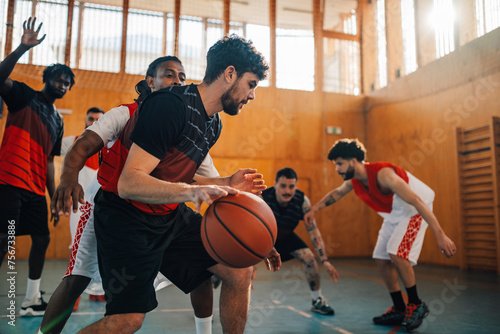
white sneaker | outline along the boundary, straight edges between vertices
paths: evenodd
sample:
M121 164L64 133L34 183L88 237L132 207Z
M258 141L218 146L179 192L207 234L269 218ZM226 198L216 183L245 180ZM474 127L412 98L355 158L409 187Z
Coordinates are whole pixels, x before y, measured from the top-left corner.
M22 303L20 313L19 311L20 316L43 316L45 312L47 305L47 304L43 299L41 295L44 292L40 292L39 297L32 300L24 299Z

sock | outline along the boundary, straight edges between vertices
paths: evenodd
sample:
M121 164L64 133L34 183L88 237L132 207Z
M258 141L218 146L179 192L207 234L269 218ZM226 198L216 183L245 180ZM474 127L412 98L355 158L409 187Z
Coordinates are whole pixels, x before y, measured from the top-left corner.
M196 330L196 334L211 334L212 332L212 320L213 316L211 316L204 318L199 318L195 316L194 315L195 320Z
M416 285L413 286L406 289L408 296L408 303L411 304L419 305L421 302L421 301L418 296L417 291Z
M41 333L43 332L39 329L37 333L35 334L43 334L45 333Z
M34 300L39 297L40 291L40 284L41 278L34 280L28 278L27 288L26 293L26 295L25 299L32 300Z
M394 306L394 307L397 311L401 311L401 312L405 311L406 307L402 294L400 290L395 292L390 293Z
M314 301L318 299L318 298L322 296L321 291L321 289L315 291L313 290L309 291L311 292L311 296L313 300Z

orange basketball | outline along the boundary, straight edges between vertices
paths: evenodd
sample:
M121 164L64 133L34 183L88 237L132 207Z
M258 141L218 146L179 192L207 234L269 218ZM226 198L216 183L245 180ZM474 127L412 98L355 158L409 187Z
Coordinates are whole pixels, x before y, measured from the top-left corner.
M249 193L241 192L236 195L230 195L219 199L209 206L204 215L201 226L201 235L204 246L213 259L226 266L237 268L243 268L255 265L267 257L274 246L277 234L277 227L274 215L269 206L260 197Z

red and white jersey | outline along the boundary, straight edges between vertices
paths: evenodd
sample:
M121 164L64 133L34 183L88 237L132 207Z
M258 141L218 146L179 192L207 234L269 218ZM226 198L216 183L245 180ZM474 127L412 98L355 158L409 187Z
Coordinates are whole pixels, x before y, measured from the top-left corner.
M105 147L103 150L103 155L105 155L105 151L113 146L130 118L138 108L138 103L132 103L134 104L121 105L108 111L94 123L85 130L94 131L101 138ZM212 157L208 154L199 167L196 174L206 177L218 177L219 174L213 163ZM93 198L100 186L95 175L91 183L85 192L85 200L93 204Z
M351 179L356 195L386 220L395 222L403 217L412 216L418 213L415 207L402 200L399 196L393 193L386 195L380 193L377 183L377 174L381 169L386 167L393 168L397 175L403 179L409 186L411 190L417 194L427 205L431 206L435 195L433 190L410 173L398 166L388 162L376 162L372 163L365 163L369 184L368 188L360 181L355 179Z

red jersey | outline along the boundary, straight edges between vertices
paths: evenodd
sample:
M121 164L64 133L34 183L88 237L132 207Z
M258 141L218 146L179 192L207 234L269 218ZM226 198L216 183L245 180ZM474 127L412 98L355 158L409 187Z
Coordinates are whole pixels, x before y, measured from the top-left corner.
M63 132L63 118L56 110L53 104L48 103L42 93L34 90L25 84L20 82L14 81L11 91L3 97L9 111L4 134L0 151L0 184L5 184L28 190L39 195L45 196L47 169L47 160L48 156L60 155Z
M405 170L400 167L389 162L375 162L373 163L365 163L369 184L368 188L360 181L356 179L351 179L352 184L356 195L368 205L376 211L379 212L391 213L394 193L386 195L380 193L377 183L377 174L380 169L388 167L393 168L397 175L403 179L407 183L409 183L409 178Z

